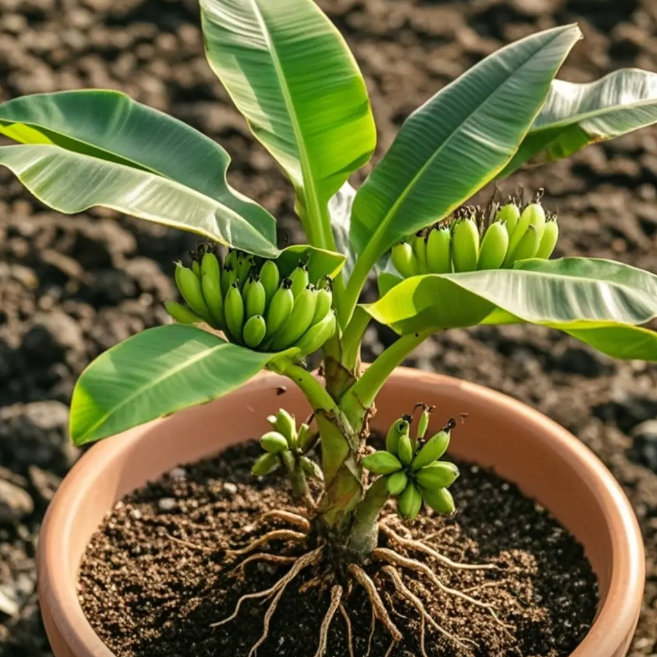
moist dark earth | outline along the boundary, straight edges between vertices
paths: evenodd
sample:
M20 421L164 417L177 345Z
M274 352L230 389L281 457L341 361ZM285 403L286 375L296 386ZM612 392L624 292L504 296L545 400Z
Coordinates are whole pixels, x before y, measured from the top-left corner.
M59 216L35 202L5 170L0 171L0 652L9 657L40 657L51 654L41 625L35 593L34 555L40 520L58 484L79 454L66 443L67 407L75 378L90 359L130 334L167 321L160 302L173 296L172 262L195 244L190 236L96 210L75 218ZM265 151L251 140L246 127L204 61L195 0L0 0L0 100L25 94L91 86L120 89L187 122L223 144L234 157L229 176L232 184L264 205L280 219L280 244L300 238L293 214L290 188ZM577 20L585 35L559 75L573 81L589 81L620 67L637 66L657 72L657 2L653 0L322 0L322 4L353 46L369 87L380 132L379 157L409 113L442 86L501 45L540 29ZM450 332L424 344L409 360L409 365L462 377L501 390L539 409L574 433L601 457L624 487L638 515L648 550L645 604L631 652L632 657L657 655L657 366L614 362L562 335L528 327L485 328ZM657 272L657 128L584 150L573 159L515 175L502 189L511 193L519 183L532 190L546 188L545 204L559 212L562 236L557 254L609 257ZM370 360L395 338L387 329L370 328L364 355Z
M230 449L221 456L177 469L120 502L91 542L81 566L79 599L99 636L120 657L160 657L189 654L200 657L224 654L245 657L263 633L263 617L269 601L245 602L236 620L212 629L211 624L230 617L240 596L271 588L291 568L231 554L229 550L241 548L273 528L291 528L279 520L260 520L266 512L281 509L304 513L291 502L283 477L257 479L250 475L250 465L261 451L256 441ZM423 539L448 558L470 564L494 564L495 570L454 570L426 561L446 585L494 606L500 620L511 629L504 629L487 611L429 585L428 579L398 567L405 583L423 603L448 636L428 627L425 654L440 657L567 657L587 633L597 608L596 580L579 544L540 506L523 496L515 486L475 466L459 463L461 477L453 489L459 512L453 520L423 513L407 530L391 508L385 508L382 521L396 533ZM306 567L288 586L272 619L271 632L258 654L305 657L315 654L329 595L317 587L300 594L301 587L320 576L329 588L336 582L326 578L326 563ZM421 626L416 608L396 592L383 564L376 560L364 566L381 591L393 621L405 638L390 653L391 657L421 655ZM350 619L354 655L366 655L371 629L371 608L362 588L356 584L343 606ZM347 623L337 614L332 625L326 654L335 657L349 657ZM318 548L310 539L307 545L278 543L255 551L297 557ZM372 657L383 657L392 643L390 636L379 622L372 638ZM416 553L381 535L380 544L408 558L418 558Z

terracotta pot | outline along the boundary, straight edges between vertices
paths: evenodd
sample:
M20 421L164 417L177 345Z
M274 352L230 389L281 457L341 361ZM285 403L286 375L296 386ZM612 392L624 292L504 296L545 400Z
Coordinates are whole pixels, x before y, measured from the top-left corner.
M644 557L641 535L631 506L613 477L597 458L568 432L536 411L508 397L485 388L446 377L399 368L378 397L378 411L372 426L382 430L418 400L438 406L437 419L467 411L470 419L459 430L452 454L494 468L500 475L517 483L526 494L537 499L582 543L598 577L601 600L597 617L591 631L571 657L625 657L640 613L644 581ZM46 629L57 657L113 657L113 653L99 640L84 615L77 598L77 571L87 542L118 499L179 464L198 460L239 441L258 436L267 428L265 417L282 406L301 417L308 412L307 403L291 382L272 374L264 374L223 399L132 430L97 445L84 456L66 478L51 505L43 525L38 550L38 587ZM288 387L285 396L278 395L280 385Z

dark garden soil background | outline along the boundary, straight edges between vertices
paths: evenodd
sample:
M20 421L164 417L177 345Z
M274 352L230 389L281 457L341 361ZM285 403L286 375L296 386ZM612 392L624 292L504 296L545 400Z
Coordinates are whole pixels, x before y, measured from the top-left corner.
M79 455L65 439L68 405L75 377L93 357L133 333L167 321L160 302L173 296L172 262L196 241L182 234L97 211L72 219L45 210L4 170L0 172L0 654L10 657L39 657L51 654L40 622L35 591L34 555L41 517L60 480ZM281 239L296 239L289 188L264 150L253 144L245 126L204 61L195 0L0 0L0 101L29 93L88 87L113 87L186 121L222 143L234 157L230 181L281 218ZM388 145L402 119L436 90L505 43L537 30L576 20L586 34L561 74L572 81L588 81L624 65L657 70L657 0L323 0L322 4L353 46L368 82L381 135L381 148ZM657 366L609 361L562 335L524 327L456 331L427 343L408 361L416 367L443 372L497 388L538 408L577 435L601 457L624 486L640 518L648 550L648 579L644 610L631 654L635 657L657 654ZM560 253L610 257L657 272L657 129L649 129L607 145L592 147L570 161L520 175L512 182L547 188L546 203L561 214ZM394 338L387 330L369 330L365 357L379 353Z

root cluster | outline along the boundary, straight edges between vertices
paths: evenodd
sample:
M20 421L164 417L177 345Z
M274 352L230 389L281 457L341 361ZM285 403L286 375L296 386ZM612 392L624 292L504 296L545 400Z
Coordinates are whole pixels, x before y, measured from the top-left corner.
M244 595L239 599L232 614L210 627L219 627L237 619L244 602L251 600L271 600L264 616L262 634L248 654L253 657L269 636L271 621L288 586L307 568L319 565L327 554L327 544L322 542L299 557L287 556L254 551L273 541L309 543L312 523L304 516L289 512L276 510L263 515L262 521L275 520L291 525L296 529L274 529L257 538L246 547L230 552L237 557L249 555L234 568L243 577L246 565L256 562L266 562L276 565L291 566L287 573L268 589ZM416 611L420 625L419 641L422 657L428 657L426 650L427 626L461 649L477 648L477 644L470 639L457 636L446 629L431 615L422 599L411 590L404 579L411 573L426 580L445 594L461 599L465 603L488 613L505 633L511 629L501 621L494 606L469 594L499 583L490 582L466 591L448 587L427 563L405 556L388 547L379 547L372 552L371 559L382 564L379 572L387 579L397 595ZM310 579L300 589L301 593L316 586L330 589L330 602L321 624L315 657L323 657L326 653L330 627L338 614L345 626L350 657L355 657L352 623L345 603L355 586L362 587L371 606L372 622L366 657L370 655L377 620L385 627L391 638L387 656L404 637L393 621L381 595L383 591L361 565L352 562L346 569L347 581L340 583L329 572ZM403 537L382 521L378 527L391 545L395 544L408 552L416 552L437 562L443 568L457 570L492 570L497 567L491 564L473 565L453 561L424 542ZM391 609L395 614L390 595L385 592Z

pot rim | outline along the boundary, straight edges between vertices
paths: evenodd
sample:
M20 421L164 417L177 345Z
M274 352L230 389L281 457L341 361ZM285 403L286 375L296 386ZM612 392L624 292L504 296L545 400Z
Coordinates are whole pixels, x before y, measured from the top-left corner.
M523 415L529 421L542 424L541 430L548 433L554 449L577 464L586 485L594 491L603 511L612 544L612 566L608 591L589 632L570 657L608 655L611 646L615 651L625 644L635 627L645 579L644 549L640 528L632 507L617 481L600 460L582 443L565 429L531 407L504 394L478 384L463 381L447 376L399 366L391 378L408 386L443 385L455 386L468 395L499 405L502 413ZM84 614L77 595L77 587L52 575L62 569L62 555L68 554L69 536L75 532L76 518L85 494L93 494L95 476L98 471L121 466L127 455L146 433L165 420L157 420L126 432L119 440L110 439L96 445L77 462L65 478L48 508L40 533L37 554L37 580L39 596L47 632L51 637L59 634L71 651L65 657L116 657L97 635ZM286 378L264 371L240 389L244 393L290 382Z

